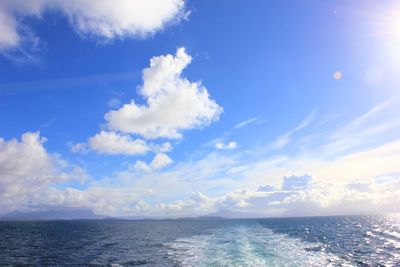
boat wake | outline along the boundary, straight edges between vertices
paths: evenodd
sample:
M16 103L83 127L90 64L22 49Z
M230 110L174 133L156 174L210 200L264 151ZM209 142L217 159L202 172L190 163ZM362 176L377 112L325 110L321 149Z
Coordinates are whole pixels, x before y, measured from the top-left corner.
M166 244L169 249L168 254L171 260L176 264L180 266L351 266L337 256L326 252L323 245L315 243L307 243L295 238L288 237L287 235L275 233L270 229L254 225L252 226L237 226L221 229L213 230L206 234L199 235L188 238L179 239L172 243Z

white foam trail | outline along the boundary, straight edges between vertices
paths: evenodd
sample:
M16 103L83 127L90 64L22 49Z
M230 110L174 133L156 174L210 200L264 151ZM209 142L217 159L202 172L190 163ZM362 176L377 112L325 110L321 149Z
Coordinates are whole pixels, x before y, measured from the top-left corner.
M320 244L306 243L298 239L292 238L282 234L278 234L269 229L259 226L241 226L215 230L208 234L200 235L189 238L179 239L172 243L168 244L170 257L175 263L181 266L294 266L298 267L305 266L351 266L331 253L326 253Z

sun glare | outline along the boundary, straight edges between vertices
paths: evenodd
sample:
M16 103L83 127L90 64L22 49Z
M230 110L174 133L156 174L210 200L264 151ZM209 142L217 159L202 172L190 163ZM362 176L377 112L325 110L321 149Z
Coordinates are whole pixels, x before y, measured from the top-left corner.
M397 63L400 62L400 8L396 7L397 8L391 8L387 11L379 18L378 25L377 34L384 42L385 49L391 58L391 59L396 61Z

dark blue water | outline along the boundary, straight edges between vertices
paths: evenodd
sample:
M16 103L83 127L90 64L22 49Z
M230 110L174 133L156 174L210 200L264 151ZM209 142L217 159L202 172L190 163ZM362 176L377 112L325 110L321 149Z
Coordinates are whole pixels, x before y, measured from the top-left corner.
M156 221L61 221L39 222L0 222L0 266L16 265L43 266L181 266L400 266L400 216L344 216L342 217L321 217L241 220L168 220Z

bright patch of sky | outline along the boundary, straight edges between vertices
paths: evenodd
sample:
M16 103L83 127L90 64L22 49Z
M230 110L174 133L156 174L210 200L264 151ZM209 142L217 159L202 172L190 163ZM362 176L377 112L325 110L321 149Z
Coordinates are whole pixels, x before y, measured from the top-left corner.
M282 216L390 212L399 212L400 190L400 85L400 4L396 1L341 1L331 2L301 1L237 1L233 2L168 0L164 1L131 1L127 0L71 1L57 0L5 1L0 6L0 214L14 210L69 208L89 208L100 214L119 215L142 215L172 217L199 215L225 210L248 212L265 216Z

